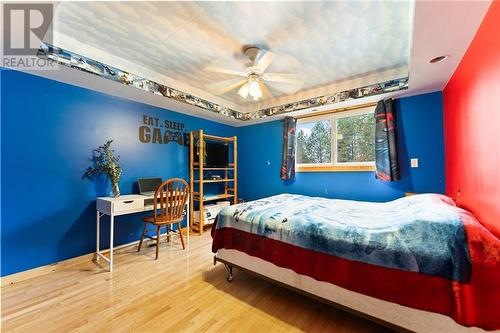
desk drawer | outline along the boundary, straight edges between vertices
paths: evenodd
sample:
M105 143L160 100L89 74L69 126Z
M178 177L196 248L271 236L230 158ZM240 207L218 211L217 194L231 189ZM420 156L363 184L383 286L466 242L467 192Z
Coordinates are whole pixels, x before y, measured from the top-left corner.
M129 211L138 211L143 210L144 206L144 200L142 199L125 199L118 201L114 201L113 206L113 213L116 214Z

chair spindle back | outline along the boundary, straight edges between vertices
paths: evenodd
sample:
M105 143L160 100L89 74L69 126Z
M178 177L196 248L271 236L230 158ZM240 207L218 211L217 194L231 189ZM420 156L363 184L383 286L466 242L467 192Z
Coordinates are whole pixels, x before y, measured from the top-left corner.
M181 220L183 217L183 213L189 193L189 186L187 182L180 178L172 178L162 183L155 193L154 198L154 216L154 220L171 221Z

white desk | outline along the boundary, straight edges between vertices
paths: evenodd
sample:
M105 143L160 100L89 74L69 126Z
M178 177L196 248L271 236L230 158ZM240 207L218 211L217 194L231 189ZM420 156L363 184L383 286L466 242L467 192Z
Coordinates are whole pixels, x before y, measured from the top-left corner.
M152 202L154 196L146 196L138 194L132 194L128 195L122 195L118 197L98 197L96 201L96 252L94 258L97 262L101 258L109 263L109 271L111 272L113 268L114 230L114 217L142 212L153 211L154 204ZM107 214L110 218L110 241L109 258L104 255L100 248L100 225L101 217ZM187 237L187 245L189 248L189 196L186 203ZM145 204L146 199L147 201L151 204Z

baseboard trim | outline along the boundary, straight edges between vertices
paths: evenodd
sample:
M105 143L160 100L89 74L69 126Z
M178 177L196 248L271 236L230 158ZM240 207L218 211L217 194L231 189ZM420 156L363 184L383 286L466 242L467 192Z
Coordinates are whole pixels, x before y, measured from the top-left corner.
M86 254L50 264L34 268L9 275L1 277L1 288L7 286L24 281L54 272L69 268L70 267L75 266L85 261L91 261L94 257L94 252ZM139 240L134 241L114 247L115 252L138 244ZM109 253L109 248L102 250L100 251L104 253ZM182 228L185 235L186 228ZM166 233L162 233L161 236L166 236ZM103 270L103 272L110 273L106 270Z

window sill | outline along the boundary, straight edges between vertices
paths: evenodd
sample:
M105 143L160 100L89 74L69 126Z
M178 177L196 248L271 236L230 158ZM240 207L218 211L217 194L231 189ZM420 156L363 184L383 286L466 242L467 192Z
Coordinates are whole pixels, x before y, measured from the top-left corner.
M302 165L300 166L296 166L296 172L371 172L376 171L375 165L326 165L322 166L318 165L306 166Z

